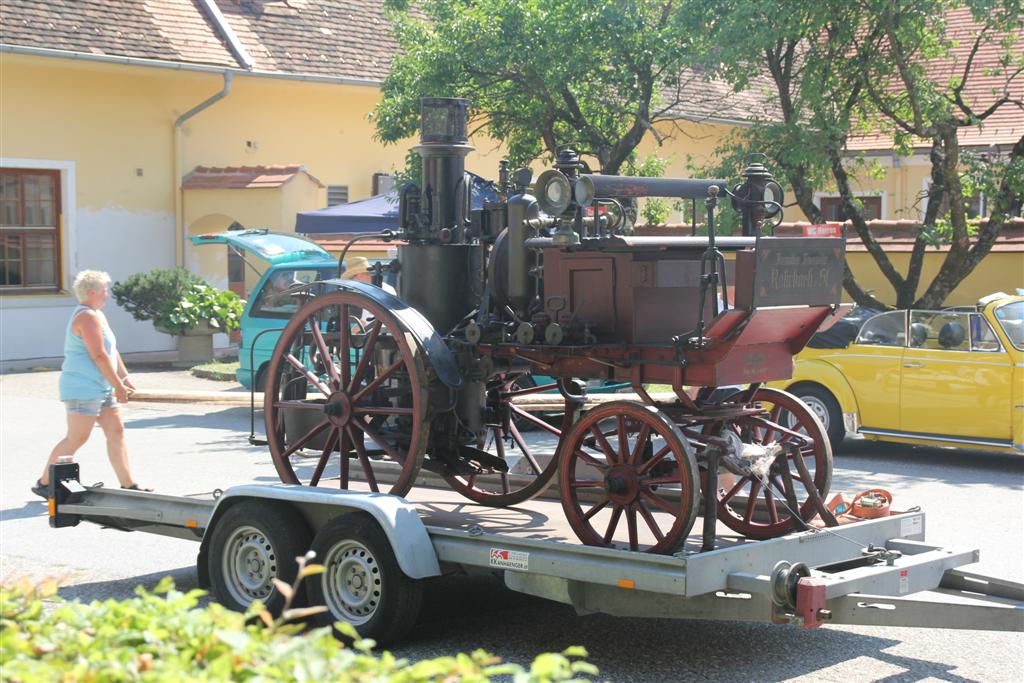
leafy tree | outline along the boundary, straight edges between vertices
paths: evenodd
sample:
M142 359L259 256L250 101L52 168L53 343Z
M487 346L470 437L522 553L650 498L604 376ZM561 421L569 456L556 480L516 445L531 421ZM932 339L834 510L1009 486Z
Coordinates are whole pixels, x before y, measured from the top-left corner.
M505 143L513 163L521 166L545 155L553 157L559 146L571 144L581 153L597 160L595 171L618 175L635 157L635 149L647 132L662 140L655 127L675 133L671 110L683 102L689 38L678 31L679 13L686 3L652 0L478 0L471 2L386 0L401 49L383 86L383 97L374 114L379 139L394 143L417 133L421 96L469 97L473 127Z
M781 168L801 210L816 223L822 218L812 198L814 189L834 185L855 231L897 293L896 307L938 307L990 251L1006 220L1019 212L1024 189L1024 136L1000 159L987 159L961 149L960 132L981 127L997 112L1009 107L1024 113L1024 52L1021 48L1023 21L1019 0L853 0L833 3L808 0L703 0L693 5L688 20L691 34L705 38L704 51L721 61L719 73L740 90L760 75L767 75L781 114L781 121L766 121L738 133L722 148L724 163L719 173L735 173L752 150L765 152ZM877 171L866 159L845 153L850 137L875 132L892 137L895 153L909 156L915 143L929 145L931 188L906 275L899 273L870 230L852 188L854 178ZM918 298L925 250L939 235L951 245L938 273ZM984 190L991 206L990 219L976 226L969 221L965 211L966 198ZM970 11L978 27L972 36L953 36L946 21L951 11ZM881 303L859 286L847 266L843 285L857 303L877 306ZM1002 85L983 97L968 98L972 82L983 76L998 78ZM970 41L967 59L952 59L957 39ZM954 65L947 71L927 67L945 61Z

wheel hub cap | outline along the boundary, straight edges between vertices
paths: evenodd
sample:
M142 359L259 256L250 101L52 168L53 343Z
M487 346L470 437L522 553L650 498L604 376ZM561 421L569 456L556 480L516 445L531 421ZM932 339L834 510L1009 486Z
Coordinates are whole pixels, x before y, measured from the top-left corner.
M351 400L349 396L344 392L339 391L332 394L324 405L324 412L330 422L336 426L345 426L351 419L353 414Z
M620 504L627 504L635 500L639 493L639 479L634 467L624 465L616 465L607 472L604 479L604 487L610 499L614 502Z
M324 580L326 602L328 607L334 615L355 624L365 623L373 616L380 602L382 586L382 580L380 568L374 556L361 544L354 541L337 544L329 553L325 565L327 575Z

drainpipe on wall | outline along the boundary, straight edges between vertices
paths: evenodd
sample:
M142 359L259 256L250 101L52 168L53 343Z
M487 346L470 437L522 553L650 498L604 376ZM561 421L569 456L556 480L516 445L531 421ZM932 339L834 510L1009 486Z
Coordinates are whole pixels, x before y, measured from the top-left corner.
M176 265L186 267L185 259L188 236L184 213L184 198L181 182L183 173L182 164L183 153L181 138L181 128L186 121L226 97L230 93L233 81L233 74L229 71L224 71L223 76L224 82L221 91L213 95L180 116L175 120L173 132L174 175L175 201L175 221L177 229L180 230L180 238L176 251Z
M181 138L181 127L189 119L230 94L233 75L231 71L223 71L224 83L222 90L178 117L174 125L175 184L176 198L176 223L182 234L178 250L177 262L179 266L185 267L188 239L187 227L184 223L184 196L181 187L183 152ZM224 40L228 48L241 67L250 72L254 69L254 63L241 41L231 27L214 0L198 0L211 23Z

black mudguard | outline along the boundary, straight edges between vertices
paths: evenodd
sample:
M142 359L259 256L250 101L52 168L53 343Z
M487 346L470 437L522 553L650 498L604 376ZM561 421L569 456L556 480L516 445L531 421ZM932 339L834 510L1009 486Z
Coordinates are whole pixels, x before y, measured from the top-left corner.
M366 296L391 312L415 338L425 353L428 361L441 381L452 389L462 387L463 379L454 355L428 320L418 311L394 295L376 286L349 279L332 279L323 282L329 292L333 288L357 292Z

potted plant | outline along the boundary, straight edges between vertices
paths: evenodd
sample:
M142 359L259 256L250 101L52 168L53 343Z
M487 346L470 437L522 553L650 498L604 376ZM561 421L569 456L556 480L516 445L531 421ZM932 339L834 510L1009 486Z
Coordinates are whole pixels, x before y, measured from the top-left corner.
M111 289L117 303L139 321L151 320L158 331L178 336L179 360L188 362L212 360L213 356L212 335L219 332L228 333L238 328L244 302L233 292L216 289L199 277L182 268L172 268L134 274L122 282L115 283Z

